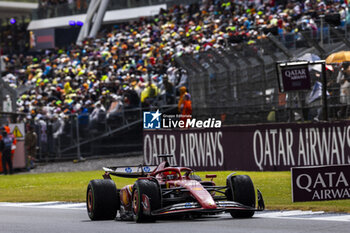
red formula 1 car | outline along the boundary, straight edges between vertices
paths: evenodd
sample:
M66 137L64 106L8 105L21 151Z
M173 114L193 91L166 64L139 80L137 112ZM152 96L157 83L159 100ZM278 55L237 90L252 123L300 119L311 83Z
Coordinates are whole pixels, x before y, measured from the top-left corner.
M115 219L118 209L122 220L130 220L134 219L138 222L154 221L162 216L177 215L189 215L196 216L206 214L215 214L225 212L229 212L232 217L243 218L249 218L253 216L255 211L260 211L264 210L264 203L261 192L257 189L258 203L257 209L256 206L255 190L252 182L249 176L231 174L227 177L226 186L216 186L213 180L217 175L205 175L211 181L202 181L200 177L194 174L193 170L187 167L174 167L170 166L166 159L170 155L158 155L165 160L157 166L115 167L105 167L104 179L95 180L91 180L87 189L87 208L88 214L91 220L102 220ZM133 178L138 178L134 184L126 186L118 190L110 175Z

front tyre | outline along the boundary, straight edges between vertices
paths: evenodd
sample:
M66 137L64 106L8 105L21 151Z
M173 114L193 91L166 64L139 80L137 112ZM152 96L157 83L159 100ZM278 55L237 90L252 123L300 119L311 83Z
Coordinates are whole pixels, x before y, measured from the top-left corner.
M87 211L89 216L91 220L112 220L115 218L120 205L119 195L118 195L116 186L113 180L107 179L98 179L96 180L91 180L88 185L86 199Z
M132 202L132 207L136 222L140 223L141 222L151 222L156 220L154 216L152 216L151 212L160 208L161 206L161 198L160 189L157 181L149 180L137 180L134 185L133 189Z
M234 176L229 176L227 179L227 185L228 189L227 189L226 193L228 200L237 202L250 207L255 208L255 192L254 188L253 183L250 177L246 175L238 175ZM232 217L237 218L250 218L254 215L255 211L253 210L231 210L230 213Z

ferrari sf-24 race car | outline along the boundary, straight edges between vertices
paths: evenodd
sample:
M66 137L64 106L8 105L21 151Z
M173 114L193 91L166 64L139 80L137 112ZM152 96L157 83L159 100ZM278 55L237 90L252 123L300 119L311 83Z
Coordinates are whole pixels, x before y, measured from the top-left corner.
M194 174L193 169L186 167L178 167L170 166L166 159L173 155L159 155L158 157L163 158L163 162L156 166L149 166L141 165L133 167L104 167L105 174L102 179L91 180L88 186L86 200L88 214L91 220L110 220L115 219L119 209L120 220L136 220L136 222L143 222L154 221L162 216L180 215L193 216L198 216L206 214L216 214L224 212L229 212L233 218L249 218L253 216L255 212L264 210L265 206L261 192L257 188L258 205L256 209L255 190L252 181L249 176L231 174L227 177L226 186L216 186L213 180L217 175L206 175L207 181L202 181L200 177ZM118 190L110 175L122 177L137 178L136 182L132 185L128 185Z

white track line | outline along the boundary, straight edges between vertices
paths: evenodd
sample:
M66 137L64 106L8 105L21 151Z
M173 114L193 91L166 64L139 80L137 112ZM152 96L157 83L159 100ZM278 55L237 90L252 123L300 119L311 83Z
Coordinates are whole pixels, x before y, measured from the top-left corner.
M350 222L350 214L339 214L333 213L335 214L326 213L323 211L308 211L295 210L291 211L271 211L257 212L254 216L254 218L270 218L285 219L306 220L329 221L333 221ZM0 202L0 207L5 207L38 208L58 209L81 210L86 210L86 203L73 203L61 202L55 201L57 202L38 202L24 203L20 203Z
M84 209L85 211L86 207L86 204L84 203L76 203L56 202L40 202L34 203L36 202L30 203L14 203L4 202L0 202L0 208L1 206L8 207L21 207L38 208L42 208L61 209L77 209L79 210Z
M331 221L337 221L346 222L350 222L350 217L349 215L346 215L342 216L331 216L323 217L319 217L311 218L314 220Z
M350 222L350 215L348 214L326 213L323 211L303 211L298 210L294 211L276 211L260 212L254 215L254 217L261 218L268 218L287 219L302 220L333 221Z
M318 212L308 211L294 210L292 211L288 211L264 212L259 212L258 216L261 217L273 218L276 217L285 217L294 216L305 215L309 215L324 214L324 211L316 211Z

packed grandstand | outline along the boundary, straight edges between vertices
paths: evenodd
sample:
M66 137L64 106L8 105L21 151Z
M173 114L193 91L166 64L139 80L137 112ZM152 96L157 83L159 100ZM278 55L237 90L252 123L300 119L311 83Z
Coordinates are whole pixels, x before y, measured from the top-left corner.
M26 114L28 119L59 119L73 113L91 113L98 111L102 111L109 115L118 114L121 108L132 108L142 106L174 104L180 92L180 88L188 86L186 71L182 69L174 62L174 58L187 54L194 54L209 50L224 49L228 46L243 43L250 45L263 38L269 33L280 35L308 30L317 33L318 28L316 23L321 15L340 15L339 26L345 25L349 19L347 1L317 1L313 0L303 1L246 1L234 0L230 1L204 0L197 4L185 5L176 5L167 9L162 9L155 17L145 17L133 22L120 23L106 27L100 32L98 38L87 38L80 44L73 44L69 47L43 51L34 55L26 53L8 53L4 59L6 66L6 71L3 75L3 79L13 88L27 86L27 91L21 95L17 102L18 111ZM6 36L11 39L11 30Z

